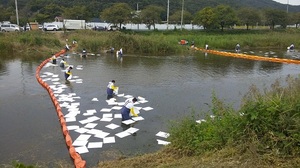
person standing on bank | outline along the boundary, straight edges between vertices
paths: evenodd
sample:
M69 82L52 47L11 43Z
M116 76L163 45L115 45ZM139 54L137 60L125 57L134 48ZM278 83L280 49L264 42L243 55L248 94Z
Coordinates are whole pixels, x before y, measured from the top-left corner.
M294 50L295 47L293 43L288 47L288 50Z
M210 49L209 48L208 44L206 44L205 47L206 50Z
M123 121L130 119L131 119L130 113L133 114L131 115L136 117L138 116L134 111L134 103L138 100L135 97L133 98L128 98L125 102L125 103L122 108L121 110L122 120Z
M240 45L241 44L237 43L235 49L236 52L240 52Z
M112 98L113 98L115 87L116 89L115 84L115 80L113 80L109 82L107 86L107 98L108 100Z
M70 50L70 48L68 44L66 42L65 49L66 52Z
M195 44L193 40L191 43L191 48L194 48L195 46Z
M87 57L87 53L86 49L83 49L82 52L81 56L83 57Z
M73 67L71 66L70 66L66 68L65 73L65 80L70 80L68 79L72 77L71 69L72 71Z

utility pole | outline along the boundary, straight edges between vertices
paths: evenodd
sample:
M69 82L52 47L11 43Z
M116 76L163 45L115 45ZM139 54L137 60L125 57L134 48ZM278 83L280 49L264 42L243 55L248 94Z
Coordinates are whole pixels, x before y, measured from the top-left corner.
M168 0L167 7L167 29L168 31L169 18L169 0Z
M139 7L137 2L137 10L136 14L139 15L136 17L140 17L139 8L138 10ZM138 28L139 31L139 22L137 26ZM139 20L139 19L138 18L138 20Z
M17 0L15 0L16 14L17 25L19 26L19 22L18 9Z
M287 14L288 12L289 4L289 0L287 0Z
M181 30L184 28L182 27L183 25L183 20L184 6L184 0L182 0L182 6L181 19Z

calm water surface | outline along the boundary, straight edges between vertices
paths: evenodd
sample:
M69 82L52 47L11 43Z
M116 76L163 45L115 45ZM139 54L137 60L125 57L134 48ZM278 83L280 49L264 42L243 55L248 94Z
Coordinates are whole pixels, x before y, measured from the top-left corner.
M157 139L162 139L154 135L160 131L168 132L168 128L171 120L177 120L190 114L192 110L199 112L199 118L204 117L211 103L212 92L214 91L218 97L238 108L242 97L253 83L260 88L268 87L277 79L284 80L287 75L297 76L300 69L299 65L255 61L205 54L199 52L192 56L168 56L164 57L154 56L142 56L128 55L120 59L113 55L91 56L84 59L77 56L71 55L65 60L74 67L83 66L83 70L73 69L73 75L82 79L82 83L71 82L63 93L76 93L80 98L80 111L83 113L90 109L95 109L99 112L103 108L109 107L106 102L106 84L113 79L116 80L116 85L120 87L119 93L123 93L135 96L142 96L149 101L143 106L151 106L153 110L140 113L145 120L137 123L133 126L139 129L136 135L123 138L116 137L116 142L111 144L104 144L102 149L90 149L89 152L81 155L89 167L95 166L99 160L108 160L117 158L122 155L128 156L156 151L163 146L157 144ZM9 163L13 160L19 160L24 164L46 163L47 167L52 167L54 163L62 161L72 164L55 110L47 91L39 85L35 78L35 72L39 62L26 62L19 60L12 60L1 64L0 69L0 123L1 127L0 132L0 165ZM61 67L44 67L41 73L50 72L59 75L59 82L65 84ZM278 57L296 58L298 54L290 54L265 51L256 54ZM120 131L121 127L112 131L105 127L108 123L99 122L96 128L114 134ZM74 142L79 133L70 130ZM85 117L77 117L77 122L67 123L74 126ZM109 123L120 124L120 119L114 119ZM98 98L98 102L90 101L94 98ZM122 97L116 99L123 101ZM52 81L46 81L51 85ZM65 115L67 109L63 109ZM98 113L99 117L103 114Z

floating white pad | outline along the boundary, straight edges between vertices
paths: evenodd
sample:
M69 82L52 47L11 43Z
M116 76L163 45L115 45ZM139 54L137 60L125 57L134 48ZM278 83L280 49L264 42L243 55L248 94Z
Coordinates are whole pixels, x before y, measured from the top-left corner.
M131 124L135 122L135 121L130 119L128 120L122 121L122 123L127 125Z
M103 142L89 142L88 144L88 148L102 148L103 144Z
M141 109L144 109L142 110L149 111L154 109L151 107L146 107Z
M93 123L89 123L83 127L88 128L90 128L91 129L97 126L99 124Z
M171 135L170 134L165 132L160 131L155 135L157 136L165 138L167 138Z
M162 140L157 139L158 144L161 145L166 145L170 144L170 142Z
M103 137L103 142L104 144L111 143L115 143L115 137L105 137L104 139Z
M106 127L110 129L115 129L121 126L114 124L112 123L110 124L104 127Z
M75 148L76 152L78 152L80 154L87 153L90 151L85 147L87 146L80 146L82 147L77 147Z
M132 134L128 133L130 132L123 131L114 135L118 136L119 138L123 138Z

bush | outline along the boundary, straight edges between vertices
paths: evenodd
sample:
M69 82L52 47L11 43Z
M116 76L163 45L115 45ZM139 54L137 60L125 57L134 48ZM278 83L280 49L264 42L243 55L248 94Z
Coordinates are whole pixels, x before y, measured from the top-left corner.
M227 146L246 147L256 144L253 152L264 154L271 154L281 156L299 156L300 152L300 101L300 80L297 78L287 77L286 84L283 88L278 81L273 84L270 90L265 89L262 94L255 86L250 88L249 93L246 94L242 106L240 110L235 110L221 101L213 95L211 111L215 117L207 116L206 121L199 124L195 122L196 118L194 113L189 117L184 118L183 120L172 124L170 137L171 145L183 154L192 155L200 154L206 151L211 151L223 148Z
M263 94L258 91L255 87L252 87L249 93L245 98L245 102L241 110L244 115L243 121L245 129L247 132L253 132L256 136L261 145L261 150L265 152L274 151L278 151L278 154L283 155L288 155L295 156L300 154L300 150L299 146L300 142L300 96L299 94L300 90L300 86L299 79L290 77L287 77L287 87L282 87L278 81L272 85L271 90L265 90Z

